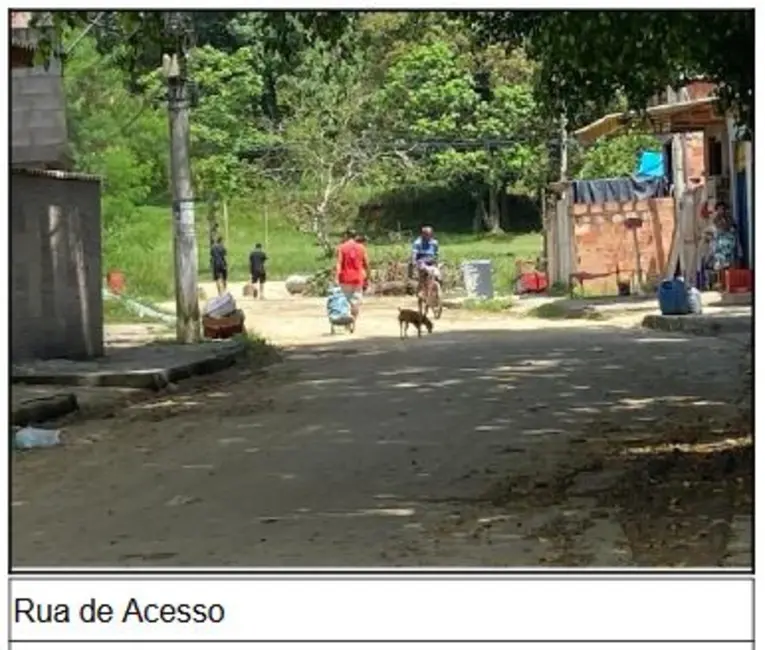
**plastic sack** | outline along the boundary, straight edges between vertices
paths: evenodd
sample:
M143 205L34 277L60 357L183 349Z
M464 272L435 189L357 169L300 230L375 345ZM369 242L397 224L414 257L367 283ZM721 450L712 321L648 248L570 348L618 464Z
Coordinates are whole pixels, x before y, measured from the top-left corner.
M233 314L237 309L235 300L231 294L227 292L221 295L211 298L207 303L204 310L204 315L214 318L222 318Z
M60 430L41 429L32 427L25 427L16 432L14 439L16 448L21 449L45 448L57 446L61 443L60 438Z

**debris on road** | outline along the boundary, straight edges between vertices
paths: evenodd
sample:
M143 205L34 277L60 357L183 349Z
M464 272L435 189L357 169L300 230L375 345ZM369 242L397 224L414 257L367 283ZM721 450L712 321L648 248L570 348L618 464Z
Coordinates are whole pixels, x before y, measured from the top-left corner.
M16 431L14 438L16 449L27 450L37 448L47 448L57 446L61 443L60 436L60 430L44 429L30 427L26 427Z

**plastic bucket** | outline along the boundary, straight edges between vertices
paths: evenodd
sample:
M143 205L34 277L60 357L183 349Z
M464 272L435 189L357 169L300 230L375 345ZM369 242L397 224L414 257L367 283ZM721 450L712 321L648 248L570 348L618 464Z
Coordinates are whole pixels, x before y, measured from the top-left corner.
M112 269L112 270L108 271L106 276L107 286L112 293L117 294L123 294L125 287L125 277L122 271Z

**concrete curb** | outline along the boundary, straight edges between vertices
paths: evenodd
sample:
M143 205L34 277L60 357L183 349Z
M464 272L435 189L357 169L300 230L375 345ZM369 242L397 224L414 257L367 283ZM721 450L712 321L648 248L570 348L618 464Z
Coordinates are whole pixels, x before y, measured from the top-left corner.
M206 356L188 361L183 361L164 367L148 368L144 370L123 370L85 371L72 370L52 371L39 370L20 372L14 368L12 375L12 383L34 385L51 385L95 387L129 388L159 391L173 383L195 376L215 373L234 365L245 350L244 344L239 343L234 345L228 345L225 350L217 350Z
M11 425L22 427L34 424L38 424L59 418L79 410L79 405L75 394L64 394L48 397L25 400L11 409Z
M675 316L670 316L651 314L644 317L641 326L650 329L669 332L684 333L701 336L716 336L732 334L741 334L750 333L752 328L752 319L744 317L719 317L699 315Z

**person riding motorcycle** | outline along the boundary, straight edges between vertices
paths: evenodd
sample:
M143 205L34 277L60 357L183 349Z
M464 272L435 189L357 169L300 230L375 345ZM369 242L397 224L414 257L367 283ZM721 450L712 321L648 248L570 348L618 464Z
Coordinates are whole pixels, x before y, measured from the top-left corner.
M418 274L418 294L420 293L428 276L433 276L436 281L440 284L441 279L438 267L439 246L437 241L433 235L433 228L429 226L424 226L421 230L420 236L415 239L412 246L412 263Z

